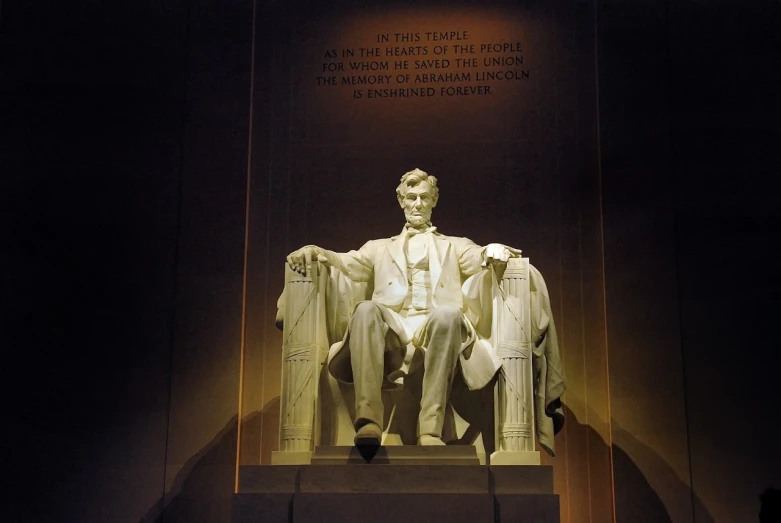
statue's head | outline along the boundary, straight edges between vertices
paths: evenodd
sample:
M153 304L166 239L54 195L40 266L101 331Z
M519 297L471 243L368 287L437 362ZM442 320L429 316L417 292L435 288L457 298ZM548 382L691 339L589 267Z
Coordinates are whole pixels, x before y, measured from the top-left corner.
M430 176L425 172L417 168L404 174L397 189L397 198L401 207L404 211L407 222L414 227L421 226L430 222L433 208L437 205L438 197L437 178Z

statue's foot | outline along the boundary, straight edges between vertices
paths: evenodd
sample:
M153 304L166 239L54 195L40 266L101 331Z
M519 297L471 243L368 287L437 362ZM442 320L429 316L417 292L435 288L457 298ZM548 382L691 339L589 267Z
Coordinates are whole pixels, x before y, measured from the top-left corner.
M369 422L363 425L357 430L354 440L355 446L361 448L376 448L381 445L382 431L378 424Z
M444 446L447 444L440 438L435 436L429 435L420 435L418 439L418 445L425 446Z

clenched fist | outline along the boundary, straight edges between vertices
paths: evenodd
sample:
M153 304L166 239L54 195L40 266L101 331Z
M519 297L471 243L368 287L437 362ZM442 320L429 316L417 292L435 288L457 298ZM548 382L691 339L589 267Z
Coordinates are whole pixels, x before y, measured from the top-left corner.
M484 256L486 264L505 263L512 257L517 257L521 256L522 250L506 246L502 244L493 243L486 246Z

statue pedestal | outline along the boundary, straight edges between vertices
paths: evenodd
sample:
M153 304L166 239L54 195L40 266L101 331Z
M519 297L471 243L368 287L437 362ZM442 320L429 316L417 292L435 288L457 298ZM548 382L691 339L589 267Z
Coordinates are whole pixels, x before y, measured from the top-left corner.
M400 445L389 445L380 447L374 457L370 460L370 464L417 465L427 464L446 465L475 465L484 464L484 460L480 459L474 446L468 445L456 445L441 447L408 446ZM362 457L354 446L319 446L313 451L287 452L273 451L272 456L272 465L352 465L367 464L366 458ZM499 464L539 464L539 453L534 453L538 456L536 462L510 463Z
M506 451L502 450L492 453L491 456L490 461L492 465L541 465L540 451Z
M442 447L402 445L380 447L370 461L370 465L481 465L474 445L454 445ZM313 453L311 460L311 465L366 465L366 461L354 446L318 446Z
M310 464L313 455L312 451L273 451L271 461L272 465L276 466L305 465Z
M239 472L239 491L234 497L232 522L237 523L268 521L286 521L294 523L325 522L421 522L440 521L472 523L531 521L542 523L559 523L559 498L553 492L552 466L485 466L476 464L431 464L435 453L425 449L419 465L394 464L396 459L410 459L388 453L386 463L352 464L348 453L347 465L314 464L317 459L315 451L312 465L288 466L242 466ZM472 461L455 455L441 457L445 462L454 458L462 463ZM333 451L333 446L327 455L341 457L343 450ZM444 454L450 451L448 447L435 449Z

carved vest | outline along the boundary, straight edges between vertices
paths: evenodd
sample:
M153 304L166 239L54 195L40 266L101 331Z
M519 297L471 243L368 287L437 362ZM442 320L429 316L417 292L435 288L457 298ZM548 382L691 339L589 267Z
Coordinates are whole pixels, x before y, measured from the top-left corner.
M407 258L408 292L402 307L402 316L410 316L425 315L433 308L431 278L429 267L429 258L428 245L426 242L422 257L416 261L411 260L408 254Z

